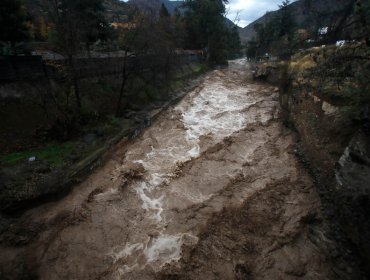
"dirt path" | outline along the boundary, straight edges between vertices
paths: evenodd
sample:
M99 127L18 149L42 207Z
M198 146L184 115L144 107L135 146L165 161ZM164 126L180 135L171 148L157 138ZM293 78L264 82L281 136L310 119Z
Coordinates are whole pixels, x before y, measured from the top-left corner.
M26 276L43 279L237 279L333 279L324 253L316 245L323 240L319 221L319 201L311 179L298 163L293 153L294 134L282 126L279 119L278 93L274 87L247 82L245 60L231 62L230 68L212 71L197 89L190 93L177 105L169 109L149 128L131 143L122 142L104 166L95 171L87 180L75 187L73 192L59 202L48 204L28 212L22 217L20 222L1 235L0 277L12 279Z

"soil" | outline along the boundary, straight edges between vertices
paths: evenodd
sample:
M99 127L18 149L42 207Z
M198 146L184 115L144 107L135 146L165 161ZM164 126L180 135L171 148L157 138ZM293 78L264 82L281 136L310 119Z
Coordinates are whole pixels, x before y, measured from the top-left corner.
M294 155L295 133L282 125L277 87L251 82L247 74L248 65L243 59L230 62L229 68L215 70L206 75L203 82L178 104L169 108L148 128L134 140L122 142L108 156L107 161L63 199L28 211L0 234L0 279L238 279L355 279L353 268L344 266L338 269L330 261L337 244L326 236L325 223L321 217L320 202L312 179Z

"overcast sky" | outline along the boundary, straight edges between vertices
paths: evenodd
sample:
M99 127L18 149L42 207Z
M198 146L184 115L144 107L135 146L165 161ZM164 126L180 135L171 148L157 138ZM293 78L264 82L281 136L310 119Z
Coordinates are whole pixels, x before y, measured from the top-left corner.
M268 11L278 10L278 5L282 3L282 0L229 0L228 11L229 11L227 17L233 21L234 21L239 11L239 22L235 22L240 26L243 27L247 25L262 16ZM295 1L290 1L293 2Z

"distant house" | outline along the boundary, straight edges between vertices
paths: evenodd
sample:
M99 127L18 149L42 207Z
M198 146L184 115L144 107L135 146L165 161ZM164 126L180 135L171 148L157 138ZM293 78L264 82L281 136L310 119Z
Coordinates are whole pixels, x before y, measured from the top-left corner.
M329 30L329 27L325 26L318 29L318 34L321 35L327 35Z
M175 52L176 55L182 55L187 56L190 61L200 61L204 59L204 54L203 50L192 50L176 49Z

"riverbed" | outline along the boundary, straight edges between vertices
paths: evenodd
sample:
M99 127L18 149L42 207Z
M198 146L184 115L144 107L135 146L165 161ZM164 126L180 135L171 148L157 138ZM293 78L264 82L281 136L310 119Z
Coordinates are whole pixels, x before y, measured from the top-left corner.
M16 278L26 274L44 279L275 279L331 279L332 274L324 252L317 243L325 241L320 224L320 202L311 178L297 160L293 152L296 135L281 124L278 89L272 86L253 82L248 78L248 63L243 59L229 62L229 67L210 71L197 88L188 93L179 103L170 107L149 127L133 140L120 142L108 156L105 164L94 171L86 180L75 186L71 193L59 201L47 204L26 212L22 218L22 224L2 236L0 264L3 274Z

